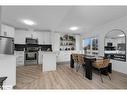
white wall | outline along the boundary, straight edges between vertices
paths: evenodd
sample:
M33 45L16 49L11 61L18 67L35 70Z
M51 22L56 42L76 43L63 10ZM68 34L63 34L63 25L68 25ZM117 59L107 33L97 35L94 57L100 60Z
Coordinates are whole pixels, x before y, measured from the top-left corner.
M81 49L81 39L80 35L76 35L76 51L80 51Z
M99 55L102 55L103 57L104 53L104 40L105 34L113 29L119 29L123 30L126 34L127 36L127 16L122 18L121 18L117 20L111 22L96 28L97 29L93 29L95 30L91 32L92 31L90 31L85 34L84 34L83 38L91 37L95 36L94 37L98 38L99 42ZM121 72L127 74L127 62L118 61L114 60L111 60L113 64L113 69L119 72ZM126 45L126 49L127 51L127 47ZM127 53L126 56L127 58ZM127 43L126 44L127 46Z

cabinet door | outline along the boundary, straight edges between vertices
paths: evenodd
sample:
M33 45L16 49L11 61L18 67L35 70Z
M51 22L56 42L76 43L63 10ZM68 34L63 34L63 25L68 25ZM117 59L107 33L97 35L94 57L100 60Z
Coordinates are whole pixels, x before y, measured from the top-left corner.
M44 39L45 40L44 38L45 36L43 32L41 33L40 31L38 37L39 44L44 44L45 43Z
M43 44L47 44L47 40L46 42L47 38L47 33L45 32L43 32Z
M19 66L23 66L24 64L24 51L15 51L15 53L14 53L16 57L16 65Z
M51 32L44 32L44 44L51 44Z
M13 27L7 26L7 36L10 37L14 38L15 29Z
M44 45L44 32L36 31L35 30L34 35L35 40L37 38L38 39L38 43L42 45L43 43Z
M27 35L26 31L22 30L16 30L15 35L15 41L14 39L15 43L16 44L25 44L25 40Z
M2 24L1 27L1 36L7 36L7 31L6 26Z
M43 56L42 51L39 51L38 63L41 64L43 64Z
M1 29L1 36L11 37L14 38L15 29L13 27L5 25L2 24Z

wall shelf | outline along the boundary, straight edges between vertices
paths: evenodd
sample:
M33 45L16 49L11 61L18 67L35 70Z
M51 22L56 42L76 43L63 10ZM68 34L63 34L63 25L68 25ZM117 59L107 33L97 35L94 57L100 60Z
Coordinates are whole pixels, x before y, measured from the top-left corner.
M76 46L75 48L76 40L74 35L68 35L64 34L66 35L61 35L60 38L60 51L66 51L75 50Z

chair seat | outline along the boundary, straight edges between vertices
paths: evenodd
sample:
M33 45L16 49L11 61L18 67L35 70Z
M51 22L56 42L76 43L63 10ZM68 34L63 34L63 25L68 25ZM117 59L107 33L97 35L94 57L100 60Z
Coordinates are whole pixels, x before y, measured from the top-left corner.
M103 65L103 60L98 60L94 62L93 61L92 66L99 69L99 68L103 68L101 66L102 63Z

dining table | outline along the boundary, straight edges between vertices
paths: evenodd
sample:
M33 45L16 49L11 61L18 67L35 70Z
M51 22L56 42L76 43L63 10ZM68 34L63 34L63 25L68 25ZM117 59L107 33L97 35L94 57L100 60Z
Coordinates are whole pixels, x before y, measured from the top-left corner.
M88 78L89 80L92 80L92 76L93 74L92 73L93 73L93 67L92 64L94 61L96 61L97 59L100 59L104 57L96 57L96 56L86 56L86 55L84 55L85 57L84 57L85 64L83 65L83 68L84 70L83 71L85 71L85 77ZM70 55L70 68L74 68L75 67L74 60L73 61L72 54ZM109 73L112 73L112 63L109 63L108 67L103 69L108 69L108 71ZM106 75L107 72L105 72L105 70L102 73L103 74ZM84 66L84 65L86 65Z

